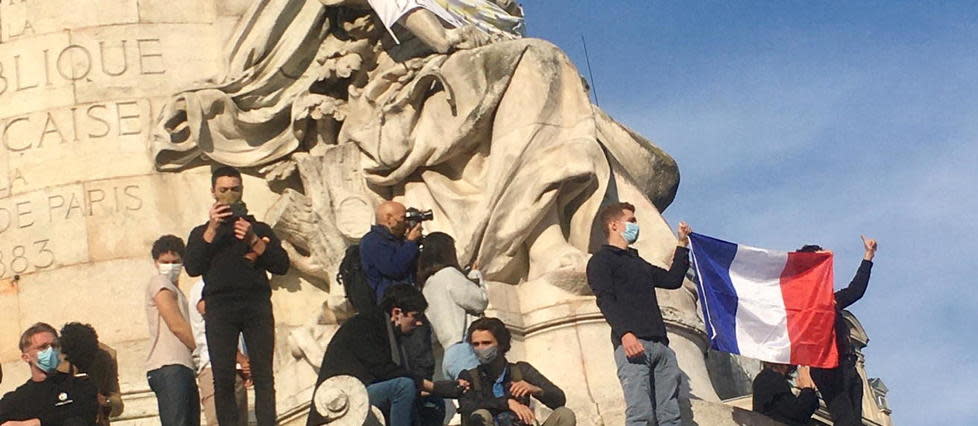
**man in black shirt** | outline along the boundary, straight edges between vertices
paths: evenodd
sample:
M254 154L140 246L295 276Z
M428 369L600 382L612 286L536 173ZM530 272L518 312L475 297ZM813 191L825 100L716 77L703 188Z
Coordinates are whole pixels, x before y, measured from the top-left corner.
M622 202L605 206L598 217L607 237L607 243L594 253L587 266L588 282L597 299L598 306L611 327L615 359L626 402L626 424L630 426L653 424L657 421L659 426L680 425L678 392L681 373L674 353L668 346L665 326L659 308L654 288L677 289L681 287L688 267L688 236L693 230L683 221L678 228L678 242L669 271L652 265L640 257L636 249L628 247L638 239L639 229L633 205Z
M85 379L56 371L60 359L60 350L56 330L46 323L37 323L26 330L21 336L19 347L22 353L21 358L30 365L31 378L14 391L6 394L0 401L0 424L7 426L22 425L47 425L95 426L98 412L97 388L94 384Z
M505 356L511 346L511 334L502 321L496 318L484 317L473 322L467 332L467 337L481 364L476 368L461 372L458 379L469 383L470 387L459 400L464 426L504 426L515 425L570 426L576 425L575 413L565 406L566 400L565 393L527 362L510 363ZM541 423L537 423L533 411L529 408L531 396L554 411Z
M829 409L834 425L843 426L853 426L862 425L863 382L856 369L857 356L850 338L850 328L842 314L843 310L862 298L868 286L874 257L878 247L876 240L862 237L864 247L864 257L853 279L847 287L834 293L836 307L835 329L839 358L839 366L831 369L812 368L812 377ZM816 245L807 245L798 250L802 252L820 252L822 248Z
M753 391L753 410L780 422L790 425L807 425L811 423L811 417L818 408L819 404L815 390L815 386L811 378L808 367L801 367L798 371L798 376L796 382L801 391L797 396L792 391L788 378L797 367L790 365L764 362L764 368L755 378L752 385Z
M358 378L366 387L371 405L378 406L384 411L391 426L410 426L416 417L415 406L421 391L445 394L442 389L435 389L435 384L412 371L402 340L422 324L424 312L427 308L427 302L419 290L407 284L395 284L388 288L378 310L371 310L358 314L344 323L330 341L323 358L316 386L333 376L348 375ZM312 409L306 425L318 426L326 420ZM450 382L446 384L448 393L455 393L454 384Z
M216 201L210 209L208 222L193 229L189 236L184 261L187 273L191 276L203 276L205 284L202 294L206 304L205 330L214 378L215 405L219 424L235 425L239 422L235 398L236 362L239 334L243 335L249 354L252 377L255 389L255 411L258 424L262 426L274 426L276 419L274 379L273 375L274 325L268 272L279 275L286 274L290 265L288 256L269 225L258 221L248 213L241 199L243 188L240 172L230 167L220 167L213 172L211 192Z

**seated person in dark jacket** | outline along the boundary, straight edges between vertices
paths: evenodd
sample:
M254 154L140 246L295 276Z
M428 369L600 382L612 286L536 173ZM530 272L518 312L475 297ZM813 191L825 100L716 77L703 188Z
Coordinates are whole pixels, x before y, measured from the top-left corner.
M381 302L381 311L361 313L346 321L339 329L330 342L324 355L317 382L317 386L330 377L345 375L356 377L366 386L370 403L384 411L390 426L411 426L417 414L414 406L422 391L435 394L458 393L453 383L441 384L451 389L436 388L434 383L412 372L401 340L422 324L427 302L420 291L408 285L399 284L390 287ZM309 426L322 424L325 420L312 409L307 422Z
M56 330L46 323L37 323L26 330L21 336L19 346L22 353L21 358L30 366L31 378L13 392L9 392L0 399L0 425L9 426L19 425L54 426L90 426L95 425L98 409L97 390L95 385L88 380L57 371L60 360L60 347Z
M792 392L788 379L796 367L792 365L763 362L764 368L755 378L753 382L753 410L777 421L791 425L807 425L811 423L811 417L818 408L819 402L814 383L811 378L808 367L801 367L798 371L796 382L801 391L797 396Z
M459 379L469 383L469 389L459 400L463 423L467 426L487 426L536 425L536 417L529 407L531 395L554 411L541 425L546 426L574 426L576 422L575 413L563 405L567 402L563 392L527 362L509 363L505 357L510 348L511 333L498 318L481 318L470 325L467 336L480 362L479 367L461 372Z

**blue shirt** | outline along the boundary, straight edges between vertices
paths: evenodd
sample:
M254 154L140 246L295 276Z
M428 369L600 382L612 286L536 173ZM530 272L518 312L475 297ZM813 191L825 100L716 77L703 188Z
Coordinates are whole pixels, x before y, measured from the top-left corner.
M506 395L506 390L504 384L507 375L506 373L508 369L503 369L503 371L493 384L493 395L498 398L498 397L502 397Z
M406 240L394 236L386 227L379 225L373 225L368 233L362 238L359 246L361 263L367 282L374 291L376 300L379 303L388 287L395 284L414 284L416 262L419 252L418 242Z

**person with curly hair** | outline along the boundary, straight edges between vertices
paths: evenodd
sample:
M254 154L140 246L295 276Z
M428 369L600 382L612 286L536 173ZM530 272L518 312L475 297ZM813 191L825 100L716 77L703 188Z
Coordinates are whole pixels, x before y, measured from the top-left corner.
M96 331L91 325L75 322L71 322L64 325L60 332L61 336L60 340L67 367L67 372L71 374L85 373L97 389L99 406L97 422L98 426L106 426L110 424L109 418L119 416L123 412L124 406L121 395L118 373L118 365L114 350L100 342Z

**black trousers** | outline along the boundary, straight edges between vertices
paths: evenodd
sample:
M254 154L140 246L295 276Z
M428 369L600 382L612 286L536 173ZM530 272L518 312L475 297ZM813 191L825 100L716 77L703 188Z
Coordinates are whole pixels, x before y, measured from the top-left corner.
M823 399L826 403L830 412L834 425L841 426L862 426L862 414L863 382L855 367L856 359L855 355L840 356L840 366L832 369L811 368L811 375Z
M224 425L235 425L239 424L235 395L236 367L236 357L239 335L243 335L251 370L255 391L255 410L258 426L272 426L276 424L275 393L273 371L274 337L274 321L271 302L267 300L246 302L242 301L225 302L220 299L213 302L207 301L205 320L205 330L214 381L215 407L219 424Z

